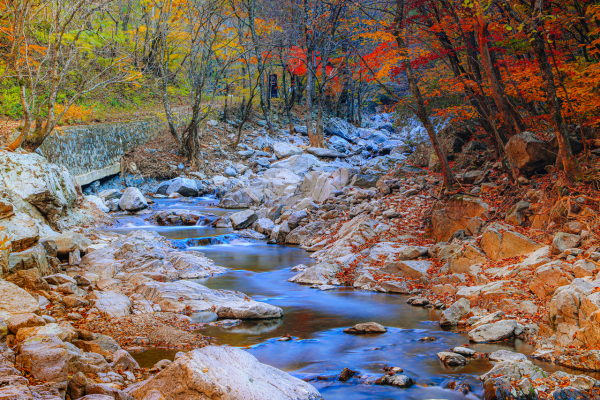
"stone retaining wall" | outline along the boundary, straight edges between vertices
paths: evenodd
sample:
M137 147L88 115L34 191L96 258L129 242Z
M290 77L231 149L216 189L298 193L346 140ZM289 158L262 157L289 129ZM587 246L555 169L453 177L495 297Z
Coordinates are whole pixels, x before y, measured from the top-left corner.
M80 185L85 185L108 176L120 173L120 157L126 152L146 143L151 139L167 129L167 123L160 117L154 116L137 121L121 122L57 128L44 142L38 151L51 162L65 167L73 174Z

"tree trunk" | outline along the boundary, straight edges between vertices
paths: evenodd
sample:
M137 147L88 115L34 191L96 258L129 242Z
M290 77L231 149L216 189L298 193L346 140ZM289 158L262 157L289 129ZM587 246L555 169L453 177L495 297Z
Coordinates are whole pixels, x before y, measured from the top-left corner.
M437 157L440 163L444 181L444 185L447 191L451 191L453 187L454 179L448 163L447 158L441 146L433 125L429 117L422 94L419 87L413 70L409 60L405 59L403 62L408 82L417 104L416 114L423 124L427 132ZM394 20L394 27L393 34L396 40L398 46L402 54L408 57L409 53L409 49L405 41L402 33L404 18L404 0L396 0L396 12Z
M488 40L488 24L484 16L484 11L480 9L478 15L478 38L480 50L481 61L487 76L492 96L497 107L507 128L512 135L520 133L524 130L524 126L520 117L516 111L504 96L504 92L495 70L491 52L489 48Z
M539 31L539 27L542 23L540 19L542 11L542 0L536 0L536 4L533 12L534 14L532 24L536 28L531 30L533 38L532 46L545 84L545 89L549 108L559 148L557 160L557 164L561 164L567 174L577 179L582 179L582 174L581 169L577 160L573 155L568 135L561 110L562 109L560 101L557 95L553 72L546 53L544 39Z

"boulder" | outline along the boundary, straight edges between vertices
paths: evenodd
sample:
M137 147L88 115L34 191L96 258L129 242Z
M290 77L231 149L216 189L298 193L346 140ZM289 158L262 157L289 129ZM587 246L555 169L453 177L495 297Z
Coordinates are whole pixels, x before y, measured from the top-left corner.
M556 157L556 153L552 149L550 145L537 137L533 132L524 132L523 133L512 136L508 141L505 147L508 157L513 165L521 171L528 174L543 171L545 166L553 164Z
M350 142L354 142L359 135L358 129L348 122L338 117L330 119L325 125L324 128L324 132L328 135L341 137L343 139Z
M329 284L333 282L337 282L336 273L341 269L338 265L330 263L321 263L314 266L310 267L304 271L300 272L288 280L290 282L313 285L322 285Z
M283 142L275 142L272 146L275 156L279 159L281 159L296 155L299 155L303 153L302 149L289 143Z
M476 217L482 218L489 208L489 205L477 198L464 195L454 195L446 202L441 202L435 205L432 210L431 225L426 234L439 242L447 241L456 231L463 229L467 229L469 220Z
M41 317L35 314L31 313L26 313L13 316L6 321L8 328L12 333L16 335L19 329L29 327L34 327L46 325L46 321Z
M490 259L495 260L501 260L507 258L528 254L540 249L542 245L517 232L512 231L508 226L498 223L493 223L485 229L481 242L481 248Z
M258 232L265 235L270 236L271 233L275 225L271 219L267 218L261 218L256 221L254 229Z
M488 358L492 361L500 362L504 361L508 361L517 362L527 361L527 357L523 354L510 351L506 350L499 350L489 354Z
M428 275L428 269L431 268L432 264L430 261L423 260L421 261L398 261L386 262L383 267L379 270L381 273L385 273L393 275L399 277L404 277L412 279L416 279L424 277Z
M575 248L579 247L581 240L581 236L562 232L556 233L552 242L551 249L552 254L559 254L563 252L568 249Z
M286 237L286 244L290 244L301 245L307 240L311 238L319 232L324 225L323 221L314 221L304 226L298 227L292 230Z
M300 155L295 155L283 160L276 162L272 163L270 166L271 169L276 168L282 168L287 169L298 175L303 175L307 173L313 166L321 166L322 164L317 157L312 155L302 154Z
M12 315L28 313L34 313L39 311L39 304L37 300L26 291L11 283L4 280L0 280L0 317L7 319Z
M125 350L120 349L116 351L113 355L113 361L111 364L111 368L116 371L122 370L123 371L128 370L132 371L135 370L140 369L140 367L136 360Z
M67 257L72 251L78 250L82 253L86 252L88 247L92 245L91 240L84 235L76 232L69 231L58 235L50 237L56 243L57 249L57 255L63 257Z
M376 384L380 385L393 386L404 388L412 386L414 382L409 376L396 374L394 375L386 375L377 380Z
M48 262L44 248L41 244L39 244L21 252L12 252L9 257L8 270L5 272L11 273L15 273L19 271L32 269L35 268L43 275L47 275L51 272L51 268Z
M344 329L343 333L358 334L365 334L384 333L388 330L383 326L375 322L368 322L364 323L357 324L352 327Z
M469 337L472 342L491 342L500 341L518 335L525 329L514 320L503 320L494 323L486 324L477 327L469 332Z
M177 193L185 197L194 197L198 196L198 187L196 181L192 179L179 177L173 180L165 191L165 195L169 196L174 193Z
M95 217L84 207L90 203L84 201L78 191L74 177L63 167L50 163L43 157L35 153L5 151L0 153L0 169L4 178L0 184L0 190L6 195L2 196L13 205L15 216L2 221L2 225L11 230L8 226L15 227L12 220L24 214L38 221L43 221L53 229L61 231L78 224L88 224L94 221ZM22 247L15 251L20 251L26 248Z
M440 326L445 327L449 327L457 325L460 320L467 315L470 311L470 301L465 298L461 298L455 302L449 307L445 310L444 310L440 316L439 322Z
M551 298L558 287L569 285L573 278L568 271L570 266L559 261L555 261L541 266L536 269L533 277L530 282L529 287L530 289L538 298L543 299Z
M17 252L23 251L37 244L40 238L40 230L37 221L25 214L21 213L17 213L14 217L2 221L2 225L9 234L10 240L12 244L12 251Z
M308 213L303 210L299 210L301 211L296 211L291 214L287 220L288 226L292 229L296 228L300 222L304 219L308 217Z
M468 361L465 357L459 354L452 352L438 352L437 355L438 359L443 363L450 366L459 366L466 365Z
M138 211L147 208L148 204L145 198L139 189L132 187L128 187L124 192L122 196L119 200L119 206L122 210L129 211Z
M275 368L260 363L249 353L237 348L221 346L208 346L203 348L191 351L178 358L171 364L153 377L133 387L129 392L136 399L149 399L151 394L155 396L162 396L166 399L191 400L204 399L227 399L316 400L322 397L315 388L309 384Z
M233 214L229 217L232 223L233 229L238 230L249 228L258 218L256 212L252 210L243 210L245 211L238 212Z
M119 190L115 189L107 189L98 193L98 197L106 201L109 200L118 199L123 196L122 195Z
M21 368L29 371L34 378L51 382L63 382L67 381L68 373L68 364L70 357L67 349L67 345L55 336L34 336L19 344L17 351L16 364Z
M53 322L51 323L47 323L43 325L31 327L21 327L17 333L15 341L18 343L23 342L35 336L55 336L63 341L71 341L77 337L77 334L74 328L67 322L62 322L59 324Z
M85 298L91 301L94 306L102 313L111 318L119 318L130 314L132 305L129 297L120 293L111 291L94 291Z
M266 303L253 301L248 301L246 302L232 302L217 306L215 312L220 318L241 319L268 319L281 318L283 315L283 310L280 308Z

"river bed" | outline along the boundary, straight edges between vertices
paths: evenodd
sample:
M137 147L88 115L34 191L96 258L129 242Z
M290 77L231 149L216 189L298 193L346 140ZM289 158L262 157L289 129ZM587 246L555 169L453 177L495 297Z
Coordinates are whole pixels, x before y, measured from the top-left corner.
M447 367L437 359L436 353L469 343L467 335L441 330L438 324L439 311L406 305L407 296L359 291L348 287L322 291L286 281L295 274L290 269L299 264L312 265L313 261L304 250L291 246L270 245L263 241L251 241L235 238L224 243L188 248L200 251L219 265L230 269L229 273L195 281L210 288L242 291L256 300L276 305L284 310L284 317L276 320L246 321L234 326L212 326L202 329L201 333L211 337L213 343L245 348L262 362L284 370L299 378L309 380L326 399L362 400L367 399L451 399L480 398L482 389L477 377L493 367L487 360L473 360L464 367ZM147 216L116 215L117 226L106 230L124 233L138 229L154 230L181 246L186 239L221 236L230 233L230 229L218 229L200 226L184 227L159 227L147 222ZM211 198L200 198L191 203L168 199L158 199L152 207L154 211L182 209L222 215L230 211L214 207L216 200ZM415 380L418 384L407 389L367 384L384 374L383 369L386 365L404 368L404 373ZM358 323L375 321L389 328L387 333L376 335L353 335L342 333L343 329ZM529 354L535 350L532 346L518 340L499 344L478 344L470 347L481 352L492 352L501 348ZM173 359L176 351L153 349L133 354L142 367L150 367L156 362L165 358ZM451 381L467 382L474 391L466 396L459 392L443 388ZM340 382L336 378L345 367L357 371L361 378ZM210 322L216 319L215 314L205 313L192 316L197 321ZM419 341L425 336L434 336L437 341ZM283 335L290 335L294 340L278 341ZM556 369L546 364L538 364L550 372Z

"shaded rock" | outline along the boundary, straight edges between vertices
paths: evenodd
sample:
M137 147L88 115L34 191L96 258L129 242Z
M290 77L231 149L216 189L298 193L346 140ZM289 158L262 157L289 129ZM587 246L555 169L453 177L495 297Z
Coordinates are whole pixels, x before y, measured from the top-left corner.
M187 178L178 177L173 180L167 188L165 192L165 195L169 196L174 193L178 193L185 197L195 197L199 195L199 189L197 184L195 180Z
M253 210L247 210L239 212L233 214L229 217L232 223L233 229L238 230L245 229L251 226L258 218L256 214Z
M546 165L551 165L554 161L556 157L556 153L552 149L550 145L540 139L532 132L523 132L523 133L512 136L505 146L508 157L513 165L522 172L527 173L532 173L543 170Z
M438 352L437 355L438 359L443 363L447 365L453 366L457 366L466 365L468 361L465 357L459 354L452 352Z

